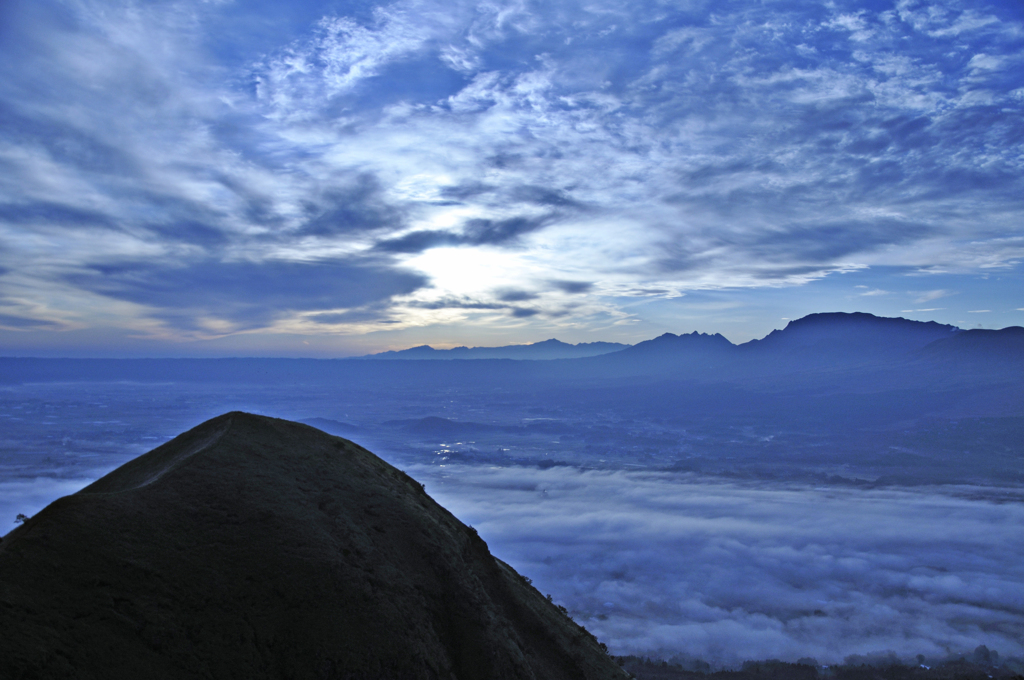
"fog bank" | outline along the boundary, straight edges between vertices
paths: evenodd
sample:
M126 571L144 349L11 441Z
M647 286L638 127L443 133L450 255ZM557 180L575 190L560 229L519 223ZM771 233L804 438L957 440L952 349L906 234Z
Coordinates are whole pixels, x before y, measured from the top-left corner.
M691 655L726 664L745 659L816 657L820 662L840 662L845 656L891 650L904 658L968 652L981 643L1006 655L1021 655L1024 632L1024 491L970 488L862 489L731 483L688 475L550 469L449 466L441 468L418 466L407 471L427 484L427 491L464 521L476 527L495 553L552 595L617 654Z

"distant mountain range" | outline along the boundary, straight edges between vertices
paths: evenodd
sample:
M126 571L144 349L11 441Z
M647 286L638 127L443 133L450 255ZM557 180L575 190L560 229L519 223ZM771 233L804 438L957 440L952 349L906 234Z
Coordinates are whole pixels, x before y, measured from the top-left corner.
M621 362L634 365L655 358L673 362L684 357L689 361L718 360L730 357L784 355L810 360L823 357L897 357L965 332L976 337L979 331L966 331L950 325L854 313L816 313L789 322L784 329L773 331L766 337L735 345L720 334L693 333L678 335L670 333L633 345L603 342L569 344L553 339L531 344L496 347L460 347L439 351L427 345L365 356L359 359L379 360L500 359L535 360L573 359L603 356L606 362ZM1014 343L1011 332L1001 343Z
M493 557L477 533L435 502L415 480L353 443L297 423L233 411L213 419L113 471L76 494L57 500L0 541L0 678L320 678L506 680L535 677L553 680L625 680L628 676L593 637L505 563Z
M784 329L773 331L763 339L750 341L741 345L751 351L768 351L772 349L805 352L835 352L839 350L858 354L871 353L901 353L921 348L935 341L949 338L963 331L955 326L896 318L879 317L865 313L816 313L789 322Z
M952 359L963 360L973 356L976 360L1007 359L1024 356L1024 328L1014 327L1001 330L965 330L950 325L876 316L865 313L816 313L789 322L785 328L773 331L765 337L736 345L720 334L693 333L677 335L670 333L631 346L617 343L586 343L572 345L553 339L533 344L486 348L457 348L449 350L436 350L428 346L361 357L367 360L503 359L530 360L578 359L582 361L577 368L594 374L625 375L680 371L691 374L709 370L740 371L754 374L801 371L883 362Z
M123 380L225 383L279 382L306 383L370 382L405 389L427 389L441 381L454 385L496 381L559 383L579 380L590 381L630 377L698 379L708 381L747 381L771 376L824 375L836 370L883 371L872 380L895 379L894 367L919 377L935 376L935 366L964 366L1005 376L1005 366L1024 363L1024 329L1016 326L1000 330L964 330L947 325L859 313L821 313L803 317L761 339L735 345L719 334L692 333L680 335L670 333L630 346L608 343L567 344L556 340L495 348L458 348L444 351L425 347L353 359L286 359L264 358L211 359L64 359L0 358L0 383L66 380ZM434 359L469 359L465 361L438 361Z
M435 349L427 344L403 350L391 351L359 357L361 359L386 360L424 360L490 359L546 360L580 358L600 355L618 351L629 347L629 345L611 342L597 342L573 344L564 343L556 339L549 339L538 343L492 347L467 347L463 346L450 349Z

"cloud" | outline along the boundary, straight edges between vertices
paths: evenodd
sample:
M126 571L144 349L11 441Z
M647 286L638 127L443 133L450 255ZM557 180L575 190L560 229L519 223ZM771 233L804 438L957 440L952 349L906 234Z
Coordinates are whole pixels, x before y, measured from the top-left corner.
M578 294L590 292L594 288L594 283L581 281L556 280L552 280L548 282L557 289L563 292L571 294Z
M105 296L138 304L154 309L157 316L180 328L197 329L203 320L224 319L241 328L264 326L290 312L357 307L384 301L393 296L407 294L425 285L427 281L418 274L396 270L365 260L226 262L207 259L175 266L171 265L156 266L140 262L118 262L92 266L67 276L77 285Z
M308 204L306 210L309 216L299 230L298 235L328 236L366 232L384 229L397 230L404 226L406 218L400 209L385 198L379 180L371 174L364 173L357 176L349 186L329 189Z
M483 219L479 218L468 220L461 233L445 230L430 231L424 230L411 232L396 238L386 239L375 244L374 250L391 253L418 253L433 248L449 246L470 246L501 245L515 241L522 236L542 228L545 224L550 222L550 217L515 217L499 220Z
M0 537L15 529L14 519L19 513L31 517L55 499L78 491L96 479L97 475L86 478L67 478L37 477L25 479L6 479L0 482Z
M517 302L533 300L537 299L539 296L535 293L529 291L513 289L504 289L496 291L497 298L505 302Z
M513 317L518 318L528 318L536 315L540 313L540 310L529 308L521 308L517 307L512 309L511 313Z
M383 240L375 244L374 248L379 251L391 253L419 253L431 248L447 246L458 245L463 242L462 237L454 233L446 231L430 231L422 230L408 233L400 237Z
M30 317L0 313L0 327L20 330L21 329L59 329L61 325L44 320Z
M386 311L376 308L369 308L355 309L334 313L320 313L305 315L304 319L319 324L336 326L341 325L370 323L383 324L397 323L395 320L388 318Z
M466 224L463 242L474 245L490 245L503 244L540 229L550 222L550 217L516 217L498 220L486 219L473 219Z
M473 309L486 310L507 309L508 305L499 303L478 301L464 298L448 297L427 301L418 301L416 300L405 303L410 306L425 309Z
M136 7L42 1L5 8L5 39L0 45L0 265L14 270L37 306L54 302L53 318L87 320L78 301L93 292L117 292L110 300L127 300L129 285L70 274L110 261L180 262L239 261L275 263L370 257L381 300L389 300L404 274L443 281L424 253L442 248L523 253L512 287L539 291L546 281L601 281L589 289L554 288L581 297L597 296L610 314L635 309L627 291L793 287L866 266L954 272L1017 267L1024 257L1017 216L1024 207L1024 180L1018 168L1024 134L1021 21L1011 11L975 3L901 3L895 10L847 0L831 5L740 3L724 9L661 7L654 22L644 6L443 2L420 0L352 6L312 2L286 7L182 0ZM148 312L93 299L95 319ZM436 296L485 298L493 280L474 290L438 288ZM184 317L194 312L185 297L164 296L162 305ZM592 324L594 302L569 313L565 323ZM542 296L534 307L544 319L566 310ZM422 308L407 323L428 324L441 318ZM224 322L236 323L239 307L228 304ZM278 318L245 314L254 325Z
M942 289L935 290L920 292L911 294L916 296L914 302L919 303L923 303L949 296L956 293Z
M689 654L722 664L746 659L814 657L828 664L850 655L892 650L907 660L920 653L936 657L985 645L1005 655L1023 653L1024 593L1021 550L1015 533L1024 516L1022 502L989 503L984 496L929 489L863 490L729 482L684 475L576 470L572 468L502 468L451 465L406 468L436 499L479 530L494 552L510 563L619 654Z

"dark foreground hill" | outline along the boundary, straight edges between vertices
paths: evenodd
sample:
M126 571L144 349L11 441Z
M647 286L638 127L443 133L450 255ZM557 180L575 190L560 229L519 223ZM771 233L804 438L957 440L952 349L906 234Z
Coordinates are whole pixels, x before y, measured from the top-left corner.
M590 634L570 620L506 564L491 556L484 541L428 496L417 482L358 446L305 425L237 412L215 418L121 467L76 494L58 500L7 536L0 546L0 678L208 678L481 679L606 679L627 677Z

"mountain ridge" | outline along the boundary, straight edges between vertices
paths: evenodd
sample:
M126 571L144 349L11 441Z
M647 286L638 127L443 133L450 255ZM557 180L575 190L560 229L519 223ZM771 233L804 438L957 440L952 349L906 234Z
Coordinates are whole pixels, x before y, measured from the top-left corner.
M948 338L964 331L957 327L932 321L923 322L897 317L882 317L862 312L823 312L814 313L789 321L784 328L774 330L764 337L737 344L733 343L719 333L705 333L694 331L677 335L671 332L631 345L598 342L569 345L553 339L526 345L514 345L492 348L476 348L459 347L448 350L437 350L427 345L359 357L366 360L493 359L591 359L603 356L603 361L628 360L636 364L640 356L671 358L679 359L681 353L699 354L702 358L727 357L731 351L737 356L762 353L773 350L788 352L818 352L840 349L862 355L873 352L889 355L906 354L920 349L932 342ZM602 351L569 355L563 348L598 348ZM559 348L556 352L542 357L541 351L544 347Z
M449 349L436 349L428 345L422 345L402 350L394 350L353 358L371 360L420 360L495 359L547 360L577 358L600 355L621 350L630 346L620 343L599 341L595 342L571 344L552 338L540 342L518 345L509 345L494 347L470 347L462 346Z

